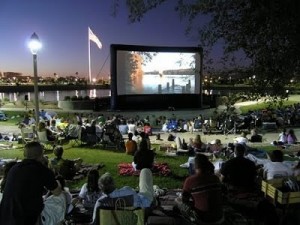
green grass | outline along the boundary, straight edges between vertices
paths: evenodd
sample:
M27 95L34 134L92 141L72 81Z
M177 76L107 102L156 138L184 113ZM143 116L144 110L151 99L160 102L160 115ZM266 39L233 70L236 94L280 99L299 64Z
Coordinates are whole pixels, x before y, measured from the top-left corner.
M0 121L0 124L1 126L6 124L9 125L14 125L21 121L25 112L13 111L7 111L1 110L1 109L0 107L0 111L2 111L6 114L9 119L6 121Z
M117 167L119 163L131 163L133 159L133 156L126 155L124 152L117 152L110 150L92 149L85 147L80 147L72 148L69 146L64 146L65 149L63 158L68 159L74 159L79 158L83 159L83 162L87 164L97 164L102 163L106 166L100 170L100 175L106 172L110 172L115 179L117 187L121 187L126 185L134 188L138 186L138 176L120 176L118 173L118 169ZM167 163L171 169L173 176L164 177L155 175L153 178L155 184L162 188L181 188L183 184L185 178L188 174L187 169L180 168L179 165L185 163L188 157L186 156L168 157L163 155L163 152L158 152L156 159L156 162L161 162ZM22 147L18 149L10 150L1 150L1 158L14 158L23 159L23 154ZM73 183L69 188L76 189L81 187L85 180L83 180L77 183ZM53 159L54 155L53 154L49 154L48 157Z
M252 110L253 111L267 109L269 106L270 105L266 102L261 102L263 103L259 103L252 105L242 106L238 109L240 109L242 114L247 113L247 112ZM283 102L283 107L295 104L295 103L299 103L299 101L293 100L290 100ZM273 108L277 108L275 105Z

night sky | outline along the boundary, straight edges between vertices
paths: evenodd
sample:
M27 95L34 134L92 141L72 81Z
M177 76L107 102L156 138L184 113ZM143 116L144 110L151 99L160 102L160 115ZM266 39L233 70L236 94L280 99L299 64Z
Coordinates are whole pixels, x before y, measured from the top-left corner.
M102 43L103 47L100 51L94 43L91 43L91 57L92 77L100 78L110 74L109 67L110 61L110 57L109 53L111 44L125 44L159 46L176 46L183 47L187 46L196 47L199 43L197 37L185 36L186 21L181 21L177 12L175 12L173 2L169 1L158 8L146 14L140 23L130 24L127 18L127 11L124 5L120 5L116 18L112 16L112 0L0 0L0 72L20 72L24 75L33 75L32 56L27 46L29 39L33 32L37 33L43 45L43 47L38 54L38 72L40 76L52 76L55 72L60 76L67 76L74 75L77 71L79 75L87 77L88 71L88 27L90 26L93 31L98 37ZM107 58L107 62L103 64Z

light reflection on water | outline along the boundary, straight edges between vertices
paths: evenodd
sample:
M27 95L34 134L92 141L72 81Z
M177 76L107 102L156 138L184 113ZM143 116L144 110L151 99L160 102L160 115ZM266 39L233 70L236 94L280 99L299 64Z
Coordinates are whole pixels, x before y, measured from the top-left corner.
M50 101L52 102L64 100L66 96L71 96L69 97L75 96L80 97L78 96L86 97L84 96L89 96L90 98L111 96L111 91L108 89L90 89L88 90L77 90L57 91L58 90L52 91L43 91L39 92L39 99L45 101ZM16 100L21 100L21 101L25 99L25 95L28 95L28 99L29 101L34 100L34 92L16 92L12 93L0 93L0 100L7 99L11 102L18 101Z
M45 101L49 101L53 102L63 100L65 99L65 96L78 96L76 97L83 96L81 97L89 96L90 98L101 97L106 97L111 96L111 90L107 89L90 89L88 90L76 90L60 91L54 90L56 91L47 91L39 92L39 99ZM16 100L21 100L21 101L25 99L25 95L28 95L28 99L29 101L34 100L34 92L24 92L20 93L16 92L12 93L1 93L0 91L0 100L7 99L11 102L18 101ZM234 92L234 90L220 90L204 89L202 94L209 95L227 95Z

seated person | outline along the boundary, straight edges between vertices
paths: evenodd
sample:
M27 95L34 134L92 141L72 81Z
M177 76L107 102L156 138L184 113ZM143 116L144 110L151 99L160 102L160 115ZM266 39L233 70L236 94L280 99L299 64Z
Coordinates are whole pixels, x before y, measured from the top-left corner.
M287 133L286 128L283 128L282 132L279 134L278 139L278 143L276 144L281 145L287 144Z
M257 174L255 163L248 159L244 157L246 149L244 145L240 144L236 144L234 149L235 157L225 162L222 166L220 170L221 177L221 181L227 186L228 191L239 192L251 192L256 190L257 186L256 180Z
M163 123L161 131L164 132L168 132L169 131L167 125L168 127L168 121L165 121L165 123Z
M98 170L92 170L88 173L87 182L88 183L83 184L83 185L77 198L73 200L73 204L82 203L85 209L88 210L89 213L92 214L94 207L94 206L96 202L103 194L101 187L99 185L98 181L100 176Z
M43 225L56 224L62 224L65 218L65 215L72 209L71 204L72 195L69 191L69 189L65 187L65 181L62 176L56 176L56 180L58 181L61 186L62 191L60 195L57 196L53 195L49 192L47 192L51 195L45 196L43 212L42 210L41 214L41 221Z
M265 224L278 224L279 219L276 212L275 206L266 199L261 196L260 191L257 185L257 172L255 164L251 160L244 158L245 150L245 146L242 144L236 144L234 149L236 157L229 160L222 164L220 171L222 181L227 188L227 192L225 198L230 205L240 210L243 210L244 213L248 213L253 216L253 213L257 219Z
M263 178L265 178L267 180L273 179L275 178L292 176L293 174L293 170L283 163L283 152L280 150L275 150L271 152L270 157L271 161L265 163L263 167Z
M78 124L72 123L74 122L69 123L66 129L66 138L67 140L76 139L79 137L79 133L82 131L80 131L82 124L82 122L80 121L78 122L76 123Z
M194 139L190 139L190 141L189 145L190 151L193 151L194 153L199 152L205 152L206 148L206 144L201 141L201 137L198 133Z
M58 145L57 147L56 145L53 152L55 156L55 158L51 159L49 164L49 168L57 175L62 175L64 179L70 180L73 179L74 176L77 170L78 171L80 168L82 163L82 159L78 158L79 159L70 160L66 160L62 158L63 154L64 151L62 146Z
M54 119L53 118L50 122L50 124L49 128L52 132L52 133L56 135L60 135L62 133L61 130L59 130L56 124L56 120Z
M195 175L189 176L185 181L183 186L182 199L177 199L179 209L183 216L190 222L198 224L220 224L224 220L222 206L222 190L220 181L218 177L214 173L214 166L208 159L205 155L201 154L197 154L195 158Z
M175 139L175 140L177 151L179 150L183 151L181 150L185 150L188 151L188 147L187 142L186 144L184 137L181 142L181 139L178 135Z
M121 134L124 135L128 133L128 126L125 120L121 120L121 124L117 126L119 127L118 128Z
M39 142L30 142L25 145L24 152L24 159L13 166L8 172L0 208L0 224L36 224L39 218L43 208L43 200L42 196L44 190L48 190L52 192L53 195L58 195L62 192L60 186L56 180L53 172L43 165L43 148Z
M97 143L98 142L98 138L96 134L96 129L97 131L96 124L96 120L92 120L90 125L87 125L85 128L86 138L85 142L86 141L88 145L93 145Z
M24 119L20 122L20 126L24 125L25 126L30 126L34 124L35 124L35 119L31 116L29 114L25 114L24 117Z
M152 134L152 126L151 128L150 123L145 123L144 125L144 129L143 130L146 135L151 136Z
M251 136L249 141L253 143L256 142L262 142L262 136L258 134L256 129L252 129L251 132Z
M246 133L245 132L241 132L241 135L240 136L235 138L234 141L234 143L239 144L241 144L246 145L248 142L248 138L246 137Z
M142 170L143 168L147 168L151 169L153 166L155 153L151 150L148 148L148 145L147 140L143 139L140 144L139 149L134 155L133 162L133 167L138 170Z
M133 140L137 143L137 147L139 147L140 143L142 138L141 137L137 131L136 130L133 134L132 140Z
M101 196L99 198L96 202L93 212L93 224L96 224L96 221L99 221L99 211L98 213L99 208L115 208L115 204L117 199L120 198L124 199L126 207L144 207L142 203L141 199L137 193L133 188L126 186L122 188L118 189L116 188L114 180L111 175L110 173L105 173L100 177L99 182L99 186L103 192L104 194Z
M220 139L216 139L214 140L209 143L207 148L208 152L210 152L217 155L220 155L223 149L223 146Z
M104 124L103 122L99 122L97 126L96 124L96 135L98 140L101 141L103 137L104 133Z
M63 157L62 159L63 151L63 147L61 146L56 146L53 151L55 157L54 158L50 160L49 168L55 173L53 174L59 174L60 170L61 167L64 161Z
M291 129L288 131L287 138L287 143L288 145L295 144L296 144L298 140L293 129Z
M44 121L40 121L38 125L37 131L40 132L46 132L47 140L50 141L56 141L57 139L56 133L52 132L49 128Z
M141 140L139 143L140 144L141 141L144 140L148 143L147 144L148 149L151 149L151 142L149 137L150 136L145 133L146 132L141 132L140 134ZM138 145L138 147L139 149L140 145Z
M136 130L136 125L133 120L129 120L127 126L128 124L128 133L133 133L134 134Z
M126 152L126 154L133 155L134 155L134 154L137 150L137 145L136 141L132 140L133 134L134 133L129 133L128 135L128 139L125 144Z

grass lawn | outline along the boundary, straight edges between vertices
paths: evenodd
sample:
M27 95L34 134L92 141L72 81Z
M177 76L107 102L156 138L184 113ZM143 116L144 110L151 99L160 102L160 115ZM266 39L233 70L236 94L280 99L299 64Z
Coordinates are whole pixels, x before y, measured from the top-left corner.
M111 150L103 150L94 148L80 147L74 147L74 148L69 145L64 145L64 159L74 159L79 158L83 159L83 162L87 164L97 164L102 163L106 166L100 170L100 175L106 172L110 172L115 179L117 187L121 187L126 185L134 188L138 186L138 176L120 176L118 173L118 169L117 167L119 163L131 163L133 158L133 157L126 154L122 152L118 152ZM188 175L187 169L181 168L179 166L187 161L188 156L179 156L173 157L165 156L163 152L159 151L156 157L156 162L167 163L171 169L173 175L166 177L157 175L153 177L155 186L157 185L161 188L166 188L170 189L175 188L182 188L183 183L185 179ZM14 158L23 159L23 154L22 147L12 150L1 150L0 152L1 158ZM79 189L86 180L85 179L78 182L73 183L68 186L72 189ZM277 149L273 146L265 147L260 149L264 149L268 152ZM54 157L53 153L47 154L50 159ZM289 158L284 159L287 160L294 160Z
M251 110L252 111L267 109L269 106L270 105L266 102L261 102L263 103L259 103L252 105L254 104L250 105L242 106L238 109L240 109L242 114L244 114ZM283 102L283 107L284 107L295 104L295 103L299 103L299 100L291 99L293 100L288 100ZM278 108L276 107L278 106L274 107L274 108Z
M106 166L100 170L100 174L107 172L111 173L115 179L117 186L121 187L126 185L134 188L138 186L138 176L120 176L118 173L118 169L117 167L119 163L131 163L133 158L133 157L126 154L122 152L116 152L112 150L108 150L92 149L85 147L78 147L72 148L68 145L64 145L64 159L74 159L79 158L83 159L83 162L87 164L97 164L102 163ZM156 162L161 162L167 163L171 169L173 176L164 177L162 176L154 176L154 184L158 185L161 188L181 188L184 180L188 173L187 169L180 168L179 165L185 163L188 157L186 156L168 157L163 155L163 152L158 152L156 159ZM12 150L1 150L0 154L2 158L14 158L23 159L23 153L22 148ZM69 188L76 189L81 187L85 180L80 181L80 182L72 184ZM49 154L48 157L53 159L54 155L53 154Z

